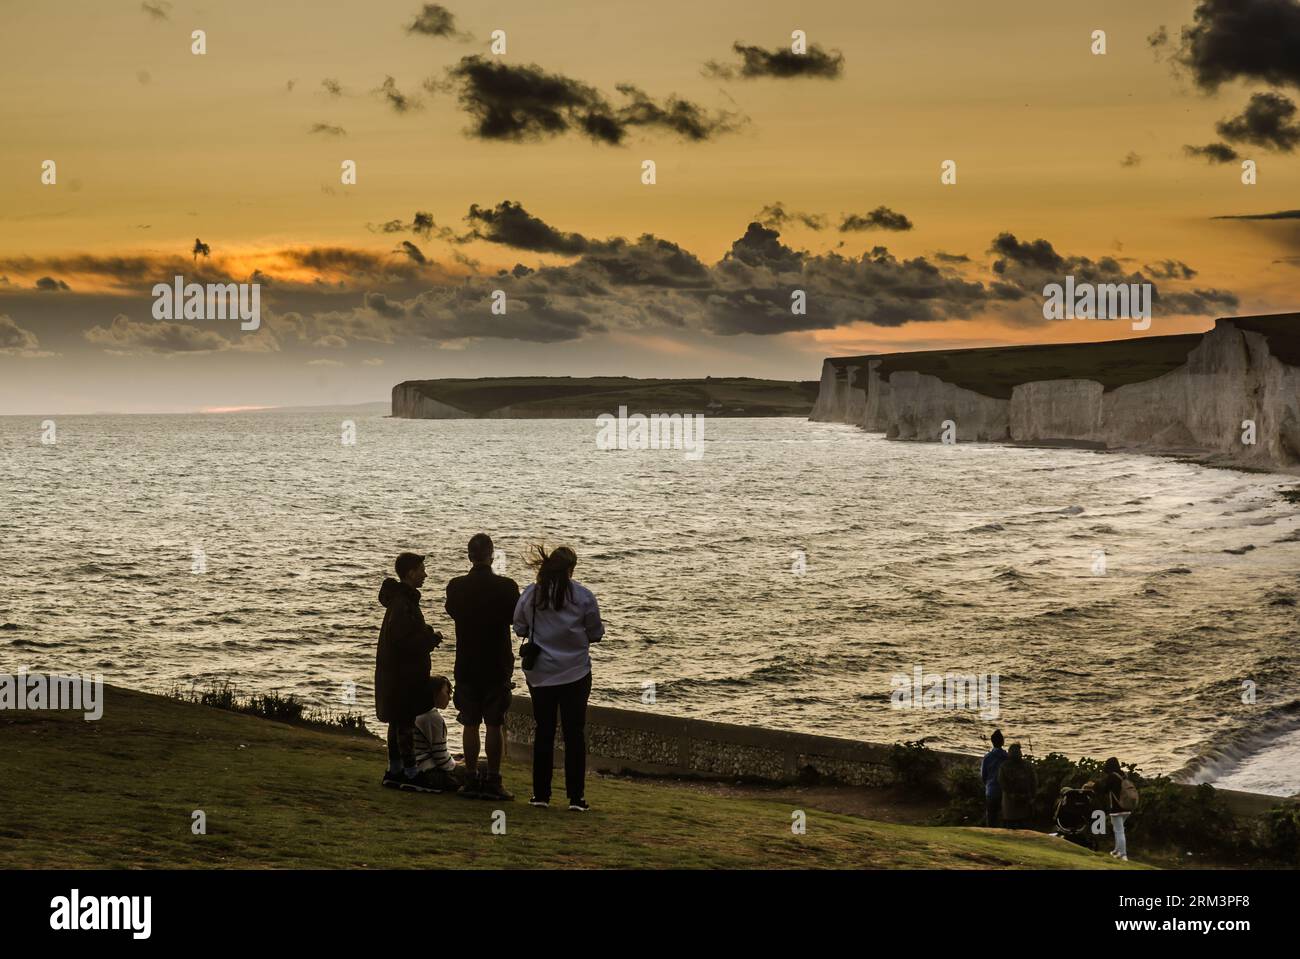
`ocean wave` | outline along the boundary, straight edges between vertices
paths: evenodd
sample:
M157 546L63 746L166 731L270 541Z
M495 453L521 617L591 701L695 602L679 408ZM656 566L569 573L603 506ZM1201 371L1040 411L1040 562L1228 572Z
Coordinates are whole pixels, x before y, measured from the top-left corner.
M1176 781L1198 784L1217 780L1252 756L1262 751L1280 737L1300 728L1300 698L1266 712L1258 722L1222 735L1201 745L1194 756L1170 776Z

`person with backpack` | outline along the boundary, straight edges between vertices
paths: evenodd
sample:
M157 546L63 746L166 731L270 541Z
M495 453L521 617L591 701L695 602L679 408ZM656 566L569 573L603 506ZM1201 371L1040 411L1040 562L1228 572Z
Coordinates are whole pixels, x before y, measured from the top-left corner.
M1013 743L1009 748L1008 758L999 766L997 777L1001 793L1001 824L1003 828L1016 829L1026 828L1033 817L1033 804L1038 785L1034 768L1023 758L1021 744Z
M992 749L984 756L981 765L981 778L985 791L986 827L996 828L1000 825L1001 815L1001 789L998 779L999 768L1007 758L1007 752L1002 748L1005 740L1001 729L996 729L991 736Z
M585 716L592 685L590 645L601 640L605 632L593 592L571 578L578 559L572 549L561 546L550 552L539 544L528 564L537 570L536 582L526 587L514 610L514 632L527 640L520 648L520 656L532 703L535 726L533 754L533 794L529 805L547 807L550 801L558 711L564 739L566 789L571 811L587 812L590 807L585 799L586 746L585 739Z
M1139 794L1135 784L1123 774L1119 761L1116 757L1111 757L1103 764L1102 773L1093 783L1094 796L1108 816L1115 839L1115 847L1110 854L1116 858L1127 861L1127 852L1125 828L1127 818L1138 806Z

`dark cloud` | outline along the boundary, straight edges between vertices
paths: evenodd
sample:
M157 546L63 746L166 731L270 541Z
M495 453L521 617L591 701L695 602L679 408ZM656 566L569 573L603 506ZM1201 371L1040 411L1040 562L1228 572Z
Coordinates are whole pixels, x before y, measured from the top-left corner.
M643 91L630 84L618 84L616 90L630 101L618 110L617 119L624 127L660 127L691 141L701 142L738 129L742 122L734 115L725 112L711 113L701 106L671 95L661 103L654 100Z
M548 72L534 64L518 66L473 55L448 68L446 86L457 93L459 105L475 122L470 134L484 140L531 141L577 132L598 143L620 145L632 127L662 128L689 140L702 141L736 129L741 120L725 111L711 114L700 106L672 96L658 103L636 87L625 83L616 89L629 102L616 107L597 88L562 75ZM431 90L439 84L426 84Z
M970 257L965 254L953 254L942 251L936 251L933 255L934 259L944 263L970 263Z
M35 284L35 289L44 292L61 292L70 290L68 284L61 280L50 276L43 276L38 278Z
M1294 122L1297 110L1294 102L1285 96L1273 92L1253 93L1246 108L1237 116L1218 122L1215 130L1227 141L1240 142L1291 153L1300 142L1300 124ZM1296 43L1300 46L1300 36L1296 36Z
M343 94L343 89L339 81L333 78L325 78L320 82L327 94L333 97L341 97Z
M1144 265L1144 271L1150 276L1157 279L1191 279L1197 275L1197 271L1181 261L1173 259L1166 259L1153 264Z
M412 23L406 28L408 33L421 34L426 36L460 38L466 37L457 31L455 24L455 16L446 8L437 4L425 4Z
M14 356L34 353L39 349L39 339L32 332L21 327L7 315L0 313L0 355L7 355Z
M1139 166L1142 161L1142 157L1134 151L1130 151L1120 162L1120 165L1127 168L1131 168Z
M1211 92L1229 80L1261 81L1277 86L1300 86L1300 3L1295 0L1200 0L1193 12L1193 22L1181 29L1178 46L1174 53L1174 61L1188 71L1198 86Z
M769 228L780 229L793 222L800 223L813 230L818 231L826 227L826 216L819 214L814 214L795 211L787 211L781 201L764 206L752 219Z
M391 107L398 113L406 113L419 108L419 101L404 94L397 87L395 78L391 76L386 76L384 81L375 92L382 96Z
M998 235L991 244L990 251L998 257L993 264L994 271L1000 274L1015 266L1028 267L1043 270L1058 271L1064 268L1065 260L1055 250L1050 242L1040 239L1030 242L1021 242L1011 233L1005 232Z
M405 310L401 304L393 303L385 294L378 292L366 292L363 297L363 303L364 307L390 319L396 319L405 316Z
M278 251L278 255L290 264L349 279L358 277L370 281L382 279L393 280L412 279L419 274L419 263L413 262L413 257L394 259L391 254L377 253L370 250L347 247L309 247L305 248L290 248Z
M994 239L989 251L997 257L991 266L1003 286L994 292L1007 300L1021 298L1041 303L1043 288L1049 283L1062 283L1065 276L1074 276L1075 283L1112 284L1150 283L1152 287L1153 311L1160 314L1219 315L1236 307L1239 301L1235 294L1221 289L1161 290L1155 280L1190 279L1197 272L1180 260L1166 259L1144 268L1147 272L1129 270L1115 258L1107 256L1094 260L1085 256L1069 256L1058 253L1049 241L1041 239L1028 242L1019 241L1013 234L1004 232Z
M413 242L403 240L397 249L415 263L424 266L429 262L423 253Z
M169 20L172 4L166 0L146 0L141 5L141 9L153 19L162 21Z
M211 250L210 246L197 237L191 251L193 260L194 258L195 262L200 255L206 258L210 256Z
M474 238L534 252L578 255L592 248L592 242L579 233L563 233L525 210L520 203L506 200L489 209L472 204L466 217Z
M319 134L334 137L339 137L346 136L346 130L340 126L323 123L316 123L307 131L311 134Z
M1241 158L1239 154L1231 147L1223 143L1213 143L1202 146L1186 145L1183 150L1188 156L1202 158L1211 163L1220 164L1230 163Z
M839 51L826 51L815 43L809 46L805 54L797 54L790 48L780 47L769 51L757 46L746 45L738 41L733 44L733 51L741 58L738 64L722 64L716 61L709 61L704 68L705 75L722 79L783 78L813 77L827 79L836 79L842 76L844 59Z
M1279 211L1270 213L1238 215L1227 215L1214 217L1214 219L1257 220L1283 220L1300 219L1300 210L1290 210L1288 211Z
M905 231L913 229L913 223L904 215L881 205L865 215L845 214L839 227L840 232L851 232L878 229L893 231Z

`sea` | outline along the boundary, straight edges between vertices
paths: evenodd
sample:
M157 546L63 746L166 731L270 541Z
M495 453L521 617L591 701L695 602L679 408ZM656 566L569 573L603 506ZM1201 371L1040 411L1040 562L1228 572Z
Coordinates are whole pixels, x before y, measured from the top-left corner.
M706 418L702 456L671 449L599 449L595 420L403 420L367 408L203 414L58 416L52 433L39 417L0 417L0 668L101 673L107 683L162 693L232 683L241 693L290 692L321 709L372 716L379 585L403 549L427 554L423 610L450 640L433 655L435 671L452 672L452 629L442 607L444 582L466 570L466 540L483 530L497 542L499 568L526 584L530 545L570 545L580 557L575 576L596 593L608 633L593 652L595 704L884 743L924 740L933 747L978 754L995 727L1036 755L1115 756L1150 773L1279 795L1300 793L1300 507L1283 497L1296 478L1225 470L1146 455L960 443L951 446L894 442L849 426L785 418Z

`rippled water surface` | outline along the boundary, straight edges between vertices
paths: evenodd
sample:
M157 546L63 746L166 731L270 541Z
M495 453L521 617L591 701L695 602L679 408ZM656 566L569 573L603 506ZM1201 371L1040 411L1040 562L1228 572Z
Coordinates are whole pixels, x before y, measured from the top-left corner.
M600 598L609 634L596 653L594 702L877 741L931 736L933 745L975 752L992 725L970 710L891 709L890 676L914 671L999 674L1000 726L1038 752L1119 756L1156 772L1194 764L1202 778L1279 793L1299 791L1297 605L1300 594L1300 515L1276 493L1294 480L1208 469L1164 459L1077 451L894 443L849 427L790 419L708 420L700 461L672 452L597 451L594 421L409 421L338 411L197 416L104 416L59 418L57 445L41 446L39 419L0 417L0 652L6 665L101 671L109 682L157 691L229 677L245 692L277 689L337 708L341 684L353 680L369 712L380 581L402 548L428 552L425 615L446 630L441 584L462 571L468 535L486 529L505 552L507 572L523 581L522 549L539 538L572 544L581 556L577 574ZM356 419L357 445L339 443L345 418ZM195 548L203 550L207 572L191 573ZM654 682L655 705L641 704L644 682ZM1257 688L1255 704L1241 702L1246 679ZM451 671L445 646L434 666Z

